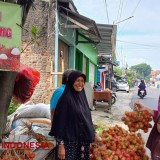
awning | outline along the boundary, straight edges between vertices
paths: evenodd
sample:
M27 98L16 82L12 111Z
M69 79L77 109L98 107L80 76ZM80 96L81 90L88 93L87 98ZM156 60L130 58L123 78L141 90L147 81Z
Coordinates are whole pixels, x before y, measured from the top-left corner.
M63 27L68 28L76 28L78 29L78 33L76 33L86 39L84 40L86 41L79 41L78 39L78 43L94 43L96 48L97 48L99 57L100 56L103 56L103 60L102 64L106 64L107 61L108 63L108 58L111 59L113 60L111 61L116 61L115 47L116 45L116 37L117 27L116 25L102 24L96 24L95 21L88 18L79 14L78 12L74 12L67 7L66 9L64 6L60 6L59 9L59 11L64 18L72 23L73 24L68 24ZM64 1L66 0L61 0Z
M72 0L58 0L58 4L59 6L63 6L65 8L69 9L73 12L78 13L77 9Z
M116 42L116 37L117 27L116 25L102 24L97 24L97 26L101 36L101 41L97 46L99 56L102 56L107 59L109 57L113 59L114 60L116 60L115 50Z
M88 18L77 13L73 12L70 10L61 6L59 6L59 9L60 15L70 22L71 22L70 24L68 23L61 27L70 28L77 28L78 30L78 34L82 36L84 36L84 39L85 37L87 41L78 41L78 43L86 43L90 40L89 44L90 43L94 43L96 44L100 42L101 38L99 31L95 22L95 21Z

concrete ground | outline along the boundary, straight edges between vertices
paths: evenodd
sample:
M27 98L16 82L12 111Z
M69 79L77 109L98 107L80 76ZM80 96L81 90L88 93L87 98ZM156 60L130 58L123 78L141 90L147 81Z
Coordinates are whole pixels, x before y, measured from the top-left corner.
M128 127L121 121L121 117L124 116L125 111L133 111L133 108L134 102L132 98L133 93L133 89L129 92L131 93L127 93L122 91L116 92L117 96L117 100L115 104L111 106L111 111L107 112L103 112L110 106L106 103L97 103L95 107L97 109L93 111L91 111L92 117L94 124L102 126L102 128L108 128L112 126L118 125L122 127L127 130L128 130ZM144 139L144 140L146 144L147 139L149 135L150 131L147 133L142 132L144 131L139 131L142 135ZM150 152L146 147L146 153L150 158Z

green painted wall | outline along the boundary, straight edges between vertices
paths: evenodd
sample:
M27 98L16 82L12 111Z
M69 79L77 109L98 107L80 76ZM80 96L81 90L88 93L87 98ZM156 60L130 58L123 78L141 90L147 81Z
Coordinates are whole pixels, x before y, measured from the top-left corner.
M82 71L83 69L83 53L82 53L77 50L76 49L75 63L75 69Z
M97 65L97 61L98 57L97 50L93 48L93 45L89 43L78 43L78 45L76 47L79 51L83 53L86 57L90 59L91 62L92 60L92 63ZM80 36L78 38L79 41L87 41L85 39Z
M69 47L69 68L74 69L75 69L75 62L76 64L75 59L75 47L73 46L74 47Z
M81 72L83 69L83 57L85 56L87 58L86 75L86 81L89 82L89 81L90 63L93 63L95 66L94 81L95 85L97 80L96 74L97 76L97 70L98 54L97 49L94 48L93 44L89 43L78 43L78 45L76 47L76 55L75 59L76 65L76 69L80 70ZM87 41L87 40L80 36L78 38L79 41Z
M70 46L74 46L75 44L75 40L76 36L74 34L75 30L73 29L66 29L67 31L63 31L66 30L63 28L62 27L59 31L59 38L63 41Z
M59 30L59 39L60 39L66 43L68 46L69 44L69 68L76 69L82 71L83 71L83 58L85 55L86 59L86 79L87 83L89 81L90 63L90 62L94 64L95 66L95 84L96 82L97 61L98 57L97 51L94 47L93 44L89 43L78 43L78 45L74 45L76 44L76 33L75 29L71 29L60 27ZM81 41L87 41L87 40L80 36L78 36L78 40ZM64 19L61 16L61 22L66 23Z
M69 46L69 68L70 68L74 69L75 67L75 51L76 47L75 49L76 34L76 30L71 28L65 28L61 25L60 25L59 30L59 39L60 39L64 42ZM60 24L65 24L70 22L66 22L66 21L63 17L59 16L59 18Z
M86 78L86 82L89 82L89 71L90 67L89 66L89 62L90 62L88 58L87 61L87 69L86 73L87 71Z

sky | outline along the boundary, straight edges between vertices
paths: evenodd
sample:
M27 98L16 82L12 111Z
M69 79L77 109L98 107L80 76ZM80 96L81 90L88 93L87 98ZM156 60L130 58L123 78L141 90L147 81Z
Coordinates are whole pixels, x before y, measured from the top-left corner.
M106 24L117 24L116 51L117 59L126 64L127 63L129 67L135 65L142 63L146 63L151 66L152 70L160 70L160 0L73 0L74 3L79 13L80 14L89 18L93 20L97 23ZM132 16L134 16L128 20L124 20Z

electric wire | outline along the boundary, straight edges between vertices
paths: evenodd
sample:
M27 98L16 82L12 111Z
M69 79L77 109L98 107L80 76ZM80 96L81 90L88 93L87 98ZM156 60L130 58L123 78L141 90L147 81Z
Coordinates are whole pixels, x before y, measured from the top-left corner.
M135 8L132 12L131 15L133 15L138 7L141 1L142 0L139 0L136 7Z
M153 50L157 49L155 50L160 49L160 46L159 48L155 47L157 48L151 47L152 48L148 47L144 48L140 47L136 48L135 47L133 48L132 48L128 47L130 48L125 47L124 49L127 50Z
M160 48L160 46L149 45L147 44L142 44L134 42L124 41L120 40L116 40L116 41L124 43L128 43L136 45L144 46L151 47Z
M124 6L125 6L124 9L126 9L129 1L127 0Z
M109 17L108 13L108 9L107 5L108 7L106 0L104 0L105 4L106 12L108 23L109 25Z
M123 8L124 0L122 0L120 12L119 16L119 20L118 21L122 20L121 19L122 13Z
M137 4L131 13L130 16L133 16L141 1L142 0L139 0ZM122 27L120 31L117 32L120 33L123 31L124 33L124 27L127 25L128 21L126 21L124 25Z
M119 22L118 21L119 13L120 12L121 0L120 1L118 9L117 17L115 23Z

